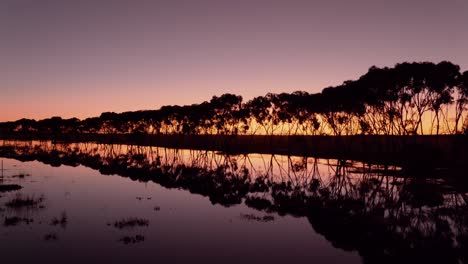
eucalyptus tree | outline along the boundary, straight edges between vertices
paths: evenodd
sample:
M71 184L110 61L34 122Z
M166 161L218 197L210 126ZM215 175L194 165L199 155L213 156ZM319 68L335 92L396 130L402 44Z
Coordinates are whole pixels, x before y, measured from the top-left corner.
M122 115L123 114L118 114L114 112L105 112L101 114L99 118L100 126L99 132L101 132L107 134L111 134L118 133L120 129L121 131L120 122L121 124L120 119Z
M308 99L310 98L310 94L304 91L296 91L291 94L290 102L288 106L287 110L289 114L287 116L291 123L291 127L287 134L297 134L299 130L306 135L309 131L314 135L314 125L310 126L310 122L315 122L314 116L315 118L314 113L310 112L308 106ZM292 130L295 126L295 130L293 132Z
M397 87L395 77L394 70L386 67L384 68L379 68L373 65L366 74L362 76L356 81L349 84L357 94L356 98L360 101L364 111L359 120L360 129L362 134L381 134L388 135L398 133L396 127L396 121L398 118L398 113L395 109L398 102L398 96L396 92Z
M445 121L446 127L446 132L450 132L450 127L448 118L450 109L450 105L452 105L454 100L453 95L456 86L458 85L460 77L460 67L449 62L443 61L435 66L434 72L428 72L429 86L429 98L431 106L431 109L434 113L434 119L432 123L436 122L436 134L440 134L440 120L442 115Z
M177 133L180 126L179 123L179 116L178 112L180 108L180 106L173 106L169 105L167 106L163 106L160 108L161 118L161 122L162 132L165 134Z
M79 119L77 118L71 118L69 119L63 119L62 122L62 126L60 127L61 133L67 133L72 134L70 133L75 133L79 132L80 123L81 123Z
M276 112L277 117L282 127L280 134L284 134L284 126L287 126L287 134L290 135L298 134L300 132L306 135L309 131L314 135L318 129L318 120L315 115L316 113L310 109L312 109L310 105L311 103L315 106L316 102L311 102L311 98L309 93L302 91L296 91L290 94L286 93L282 93L276 96L276 102L273 103L277 109Z
M247 102L245 106L249 110L249 115L255 123L254 123L256 127L249 126L253 129L252 134L254 135L257 133L258 129L263 128L266 134L273 134L273 129L269 129L272 121L272 117L270 114L270 110L272 106L271 102L270 97L258 96Z
M270 110L271 119L274 126L281 126L279 134L283 134L285 126L291 126L292 113L293 109L289 106L293 103L292 102L291 94L287 93L283 93L279 94L268 94L271 103Z
M320 114L322 113L325 107L323 100L323 95L320 93L316 93L314 94L310 94L303 100L301 100L301 104L303 104L304 110L304 115L307 117L304 129L306 130L306 135L309 131L313 135L319 135L327 133L323 131L325 127L324 123L325 123Z
M459 126L461 122L463 125L463 117L465 121L464 128L465 134L468 130L468 120L467 116L463 116L467 109L468 101L468 71L465 71L460 77L459 83L456 87L456 91L457 99L456 97L455 115L455 119L453 131L454 135L459 133Z
M432 65L428 63L423 64L413 63L401 63L403 64L397 64L396 68L399 79L399 89L400 117L401 122L400 124L405 134L417 134L419 128L421 133L423 133L423 129L421 125L423 114L430 109L430 102L427 95L429 90L426 84L425 73L427 71L432 71Z
M239 119L240 115L238 113L242 107L242 96L227 93L222 95L219 97L213 96L209 103L212 109L212 118L213 124L218 134L237 134L239 129L238 128L239 122L243 120Z
M192 119L194 120L196 129L196 134L208 134L212 133L213 127L213 109L210 103L206 101L194 107L194 108L192 112Z
M37 124L36 120L23 118L14 122L13 123L14 130L16 131L25 133L37 131Z
M101 123L99 117L91 117L93 118L88 118L82 121L80 126L81 130L80 132L87 133L95 133L99 132L101 125Z
M44 119L37 122L38 127L37 127L39 132L47 133L51 133L55 135L56 135L61 132L61 130L63 127L62 118L57 116L53 117Z
M186 106L164 106L157 110L118 113L106 112L97 117L83 120L55 117L38 121L23 119L13 122L0 123L1 134L14 132L65 133L75 132L84 133L93 133L212 134L289 134L321 134L344 135L362 134L391 135L460 133L462 128L468 126L466 113L468 102L468 72L461 74L459 66L444 61L437 64L426 62L396 64L393 68L372 66L366 73L356 80L346 81L340 85L323 89L321 93L310 94L302 91L276 94L272 93L256 97L244 104L241 96L227 93L220 96L213 96L210 101Z
M354 90L353 82L346 82L341 85L336 87L330 87L326 88L322 91L323 101L323 107L320 113L327 125L333 135L350 135L358 133L358 122L359 118L364 112L364 105L358 99Z

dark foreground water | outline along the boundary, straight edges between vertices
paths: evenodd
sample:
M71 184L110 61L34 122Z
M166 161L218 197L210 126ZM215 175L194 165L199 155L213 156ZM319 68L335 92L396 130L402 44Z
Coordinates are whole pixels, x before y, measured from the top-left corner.
M386 263L419 261L441 263L464 263L468 254L466 194L462 187L443 179L424 179L407 177L400 167L376 166L349 161L323 160L314 158L251 154L231 156L207 151L197 151L117 145L75 144L60 145L47 142L3 142L0 148L3 164L3 186L18 184L23 189L0 192L0 260L5 263L91 263L99 261L106 263L131 263L140 262L171 263L205 262L214 263Z

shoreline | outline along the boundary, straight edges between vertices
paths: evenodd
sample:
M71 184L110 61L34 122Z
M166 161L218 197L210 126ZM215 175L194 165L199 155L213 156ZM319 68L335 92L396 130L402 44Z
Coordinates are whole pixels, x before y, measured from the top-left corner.
M436 167L444 167L448 165L461 166L468 161L468 137L463 135L424 135L402 136L368 135L340 136L288 136L246 135L169 135L127 134L54 134L29 134L16 133L5 135L0 135L0 140L19 140L23 141L42 140L63 143L93 142L101 144L120 144L203 150L219 151L229 154L246 154L253 153L316 157L340 159L348 159L383 164L420 166L424 164Z

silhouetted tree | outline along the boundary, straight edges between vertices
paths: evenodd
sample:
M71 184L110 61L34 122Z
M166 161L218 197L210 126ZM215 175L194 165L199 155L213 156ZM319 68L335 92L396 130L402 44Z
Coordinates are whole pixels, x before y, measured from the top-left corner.
M460 67L449 62L443 61L437 64L429 62L400 63L391 68L387 67L381 68L373 66L366 73L356 80L345 81L340 85L323 89L321 93L312 94L302 91L276 94L272 93L256 97L244 104L241 96L227 93L220 96L214 96L207 102L183 106L164 106L157 110L151 110L119 113L105 112L99 116L83 120L55 117L38 121L26 119L10 122L0 123L0 134L14 133L52 135L56 136L60 133L152 134L212 134L235 135L239 134L294 135L298 134L313 135L327 134L332 135L393 135L461 133L467 125L468 85L468 72L460 73Z

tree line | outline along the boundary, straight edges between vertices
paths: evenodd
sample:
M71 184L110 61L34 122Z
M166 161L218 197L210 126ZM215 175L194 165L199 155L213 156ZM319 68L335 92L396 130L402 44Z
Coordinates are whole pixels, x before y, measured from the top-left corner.
M346 81L337 86L324 88L321 93L309 93L301 90L291 93L269 93L244 102L242 96L228 93L218 96L213 96L210 101L184 106L164 106L157 110L152 110L118 113L106 112L97 117L80 120L76 118L66 119L55 117L41 120L23 119L12 122L0 123L0 132L53 133L168 134L254 135L258 134L269 135L390 135L457 134L468 133L468 71L461 72L459 66L447 61L435 64L430 62L398 63L393 68L385 67L381 68L374 66L358 79Z

